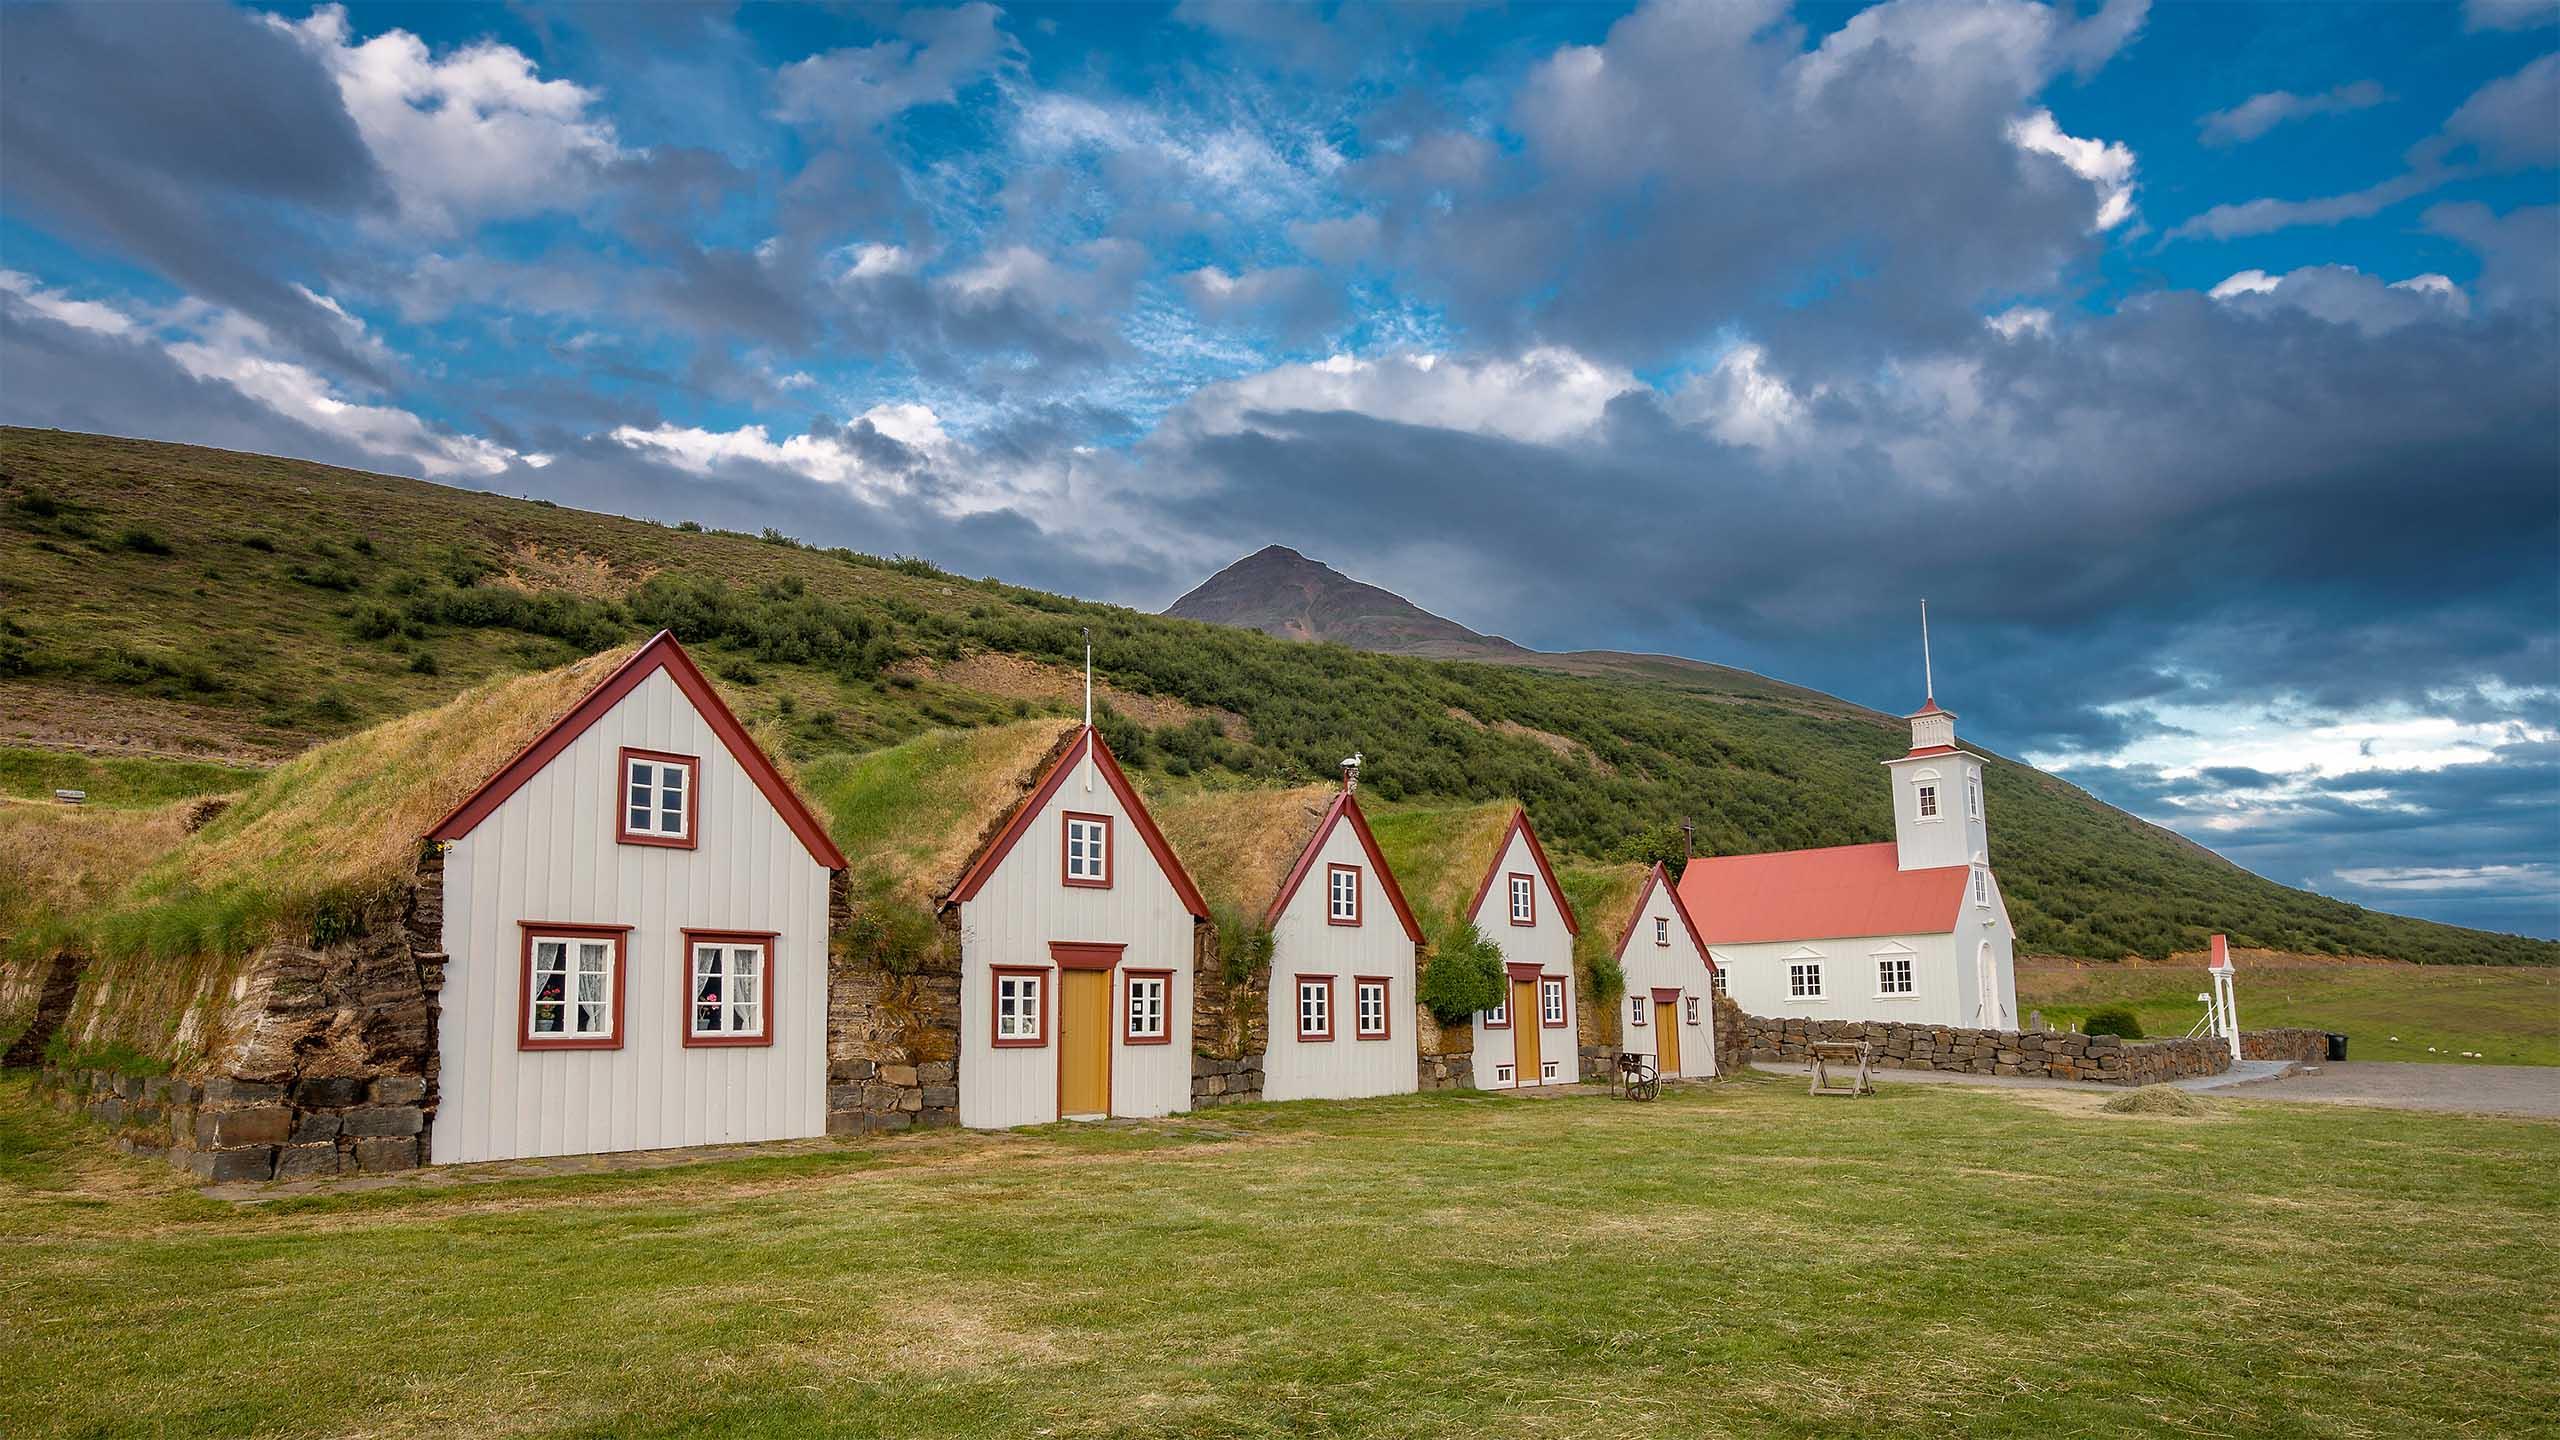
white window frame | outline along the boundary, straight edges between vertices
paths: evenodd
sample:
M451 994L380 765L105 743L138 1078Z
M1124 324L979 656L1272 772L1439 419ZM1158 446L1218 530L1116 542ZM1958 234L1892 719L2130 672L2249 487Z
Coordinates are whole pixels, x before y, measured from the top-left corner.
M1328 918L1331 923L1356 926L1361 921L1360 870L1357 866L1329 865L1328 870Z
M1567 1024L1569 1020L1566 986L1562 977L1542 976L1539 983L1541 1023L1545 1028L1558 1028Z
M725 939L692 941L688 946L688 984L685 1025L689 1039L738 1039L766 1037L764 1014L771 981L770 946L764 942ZM720 999L714 1002L724 1023L710 1030L699 1028L704 980L703 959L707 953L718 957L727 965L720 974ZM752 956L753 962L748 998L742 1002L735 997L731 983L742 976L736 967L741 958ZM746 1006L748 1023L736 1023L740 1005Z
M1648 1012L1650 1007L1647 999L1641 996L1629 995L1629 1025L1639 1027L1645 1026L1649 1023Z
M1794 1000L1819 1000L1828 998L1824 988L1824 962L1819 959L1797 959L1788 961L1789 999ZM1809 978L1810 986L1805 983Z
M610 937L534 932L529 937L531 960L527 974L528 992L524 1023L524 1039L537 1044L567 1041L609 1041L615 1038L617 967L621 945ZM540 999L542 976L555 973L561 976L561 998L553 1002ZM548 1031L538 1028L544 1006L558 1006L561 1028ZM576 992L584 987L574 984L592 974L598 979L597 996L591 1000ZM542 965L544 946L559 946L560 963L557 968ZM582 1025L582 1012L590 1008L600 1013L600 1024L591 1028ZM584 964L589 949L601 953L602 965L591 971Z
M1333 984L1331 977L1309 977L1299 977L1297 984L1297 1038L1306 1041L1321 1041L1334 1039Z
M1916 972L1913 956L1902 954L1882 954L1875 957L1877 969L1877 996L1881 999L1901 999L1916 997ZM1893 970L1899 966L1899 985L1893 984Z
M998 971L993 978L994 1011L993 1040L1000 1047L1038 1047L1046 1044L1046 990L1049 976L1045 970Z
M1969 772L1966 783L1967 819L1980 819L1982 815L1981 785L1978 772Z
M1916 804L1915 819L1935 821L1940 818L1938 799L1938 786L1934 779L1918 781L1915 785Z
M1666 947L1670 944L1670 940L1667 917L1656 916L1654 920L1654 937L1656 945Z
M1508 1008L1509 989L1510 981L1506 978L1504 982L1503 995L1496 1005L1484 1012L1484 1023L1489 1027L1505 1027L1511 1023Z
M1719 964L1711 974L1710 984L1711 994L1724 995L1729 993L1729 985L1728 972L1725 966Z
M1111 822L1109 817L1069 814L1064 817L1062 875L1066 883L1079 886L1096 887L1108 886L1110 879Z
M1135 1042L1167 1039L1170 1007L1170 976L1132 973L1126 976L1126 1026L1124 1038Z
M628 754L623 761L620 821L622 835L648 840L685 841L691 839L690 823L695 799L692 788L698 783L696 762ZM645 822L636 826L631 822L637 812ZM634 805L635 799L646 799L644 804ZM668 785L671 776L677 783ZM667 807L672 797L673 809Z
M1511 923L1518 925L1531 925L1535 923L1535 893L1534 876L1514 874L1508 878L1508 887Z
M1390 983L1384 979L1355 980L1355 1037L1366 1039L1388 1038L1390 1032ZM1371 1024L1372 1004L1373 999L1375 1003L1375 1024Z
M1975 906L1987 909L1991 903L1987 869L1978 866L1973 869L1972 887Z

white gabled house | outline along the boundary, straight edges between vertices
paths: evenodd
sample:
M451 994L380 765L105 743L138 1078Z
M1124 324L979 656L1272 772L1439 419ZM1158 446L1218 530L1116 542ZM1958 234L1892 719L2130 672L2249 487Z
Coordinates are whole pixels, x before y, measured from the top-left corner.
M1190 1109L1196 928L1209 917L1206 904L1095 728L1081 728L1021 805L984 845L942 904L957 911L961 947L959 1117L965 1127L1000 1128L1072 1118L1163 1115Z
M442 1163L815 1136L825 1131L830 877L846 863L822 826L670 634L661 632L445 817L427 837L443 847L442 946L446 957L436 1029L438 1101L427 1150Z
M1474 1078L1479 1089L1575 1083L1579 1078L1578 1020L1573 945L1580 926L1524 810L1516 810L1466 917L1504 952L1507 992L1502 1006L1474 1017Z
M1678 891L1706 942L1728 992L1744 1011L1759 1016L1891 1021L1985 1029L2015 1029L2014 931L1988 858L1982 758L1957 746L1954 716L1931 698L1911 716L1910 752L1888 762L1897 839L1889 842L1688 861Z
M1657 861L1648 872L1614 953L1625 978L1625 1012L1620 1029L1620 1051L1652 1058L1662 1079L1709 1078L1718 1073L1713 1016L1715 963L1663 865Z
M1263 1097L1267 1099L1338 1098L1413 1092L1417 1087L1416 958L1423 935L1347 781L1319 818L1265 914L1273 939Z

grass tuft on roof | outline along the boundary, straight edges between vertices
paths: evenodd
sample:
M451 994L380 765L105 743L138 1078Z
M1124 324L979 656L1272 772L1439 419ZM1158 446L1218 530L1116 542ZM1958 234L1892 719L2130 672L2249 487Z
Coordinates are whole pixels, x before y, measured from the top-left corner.
M308 751L256 780L213 822L173 843L121 883L112 883L115 857L64 857L60 872L38 882L54 892L94 895L36 939L81 944L103 957L234 955L276 938L328 940L357 928L415 875L426 830L581 700L637 649L624 646L545 672L487 682L438 707L405 716Z
M1380 806L1367 810L1373 832L1433 950L1469 919L1468 913L1485 875L1497 859L1517 804L1507 799L1460 806Z
M1314 785L1290 788L1200 790L1146 799L1158 826L1215 911L1247 917L1259 925L1333 799L1335 786Z
M797 781L846 857L856 892L928 911L936 910L972 859L1081 728L1076 721L1046 718L970 730L937 730L895 746L856 755L829 755L804 766Z

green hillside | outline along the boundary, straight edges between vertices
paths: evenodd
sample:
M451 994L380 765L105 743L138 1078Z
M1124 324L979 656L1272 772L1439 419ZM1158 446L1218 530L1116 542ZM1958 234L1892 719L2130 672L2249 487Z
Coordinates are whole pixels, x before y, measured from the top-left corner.
M1068 712L1082 627L1092 627L1114 749L1159 785L1322 782L1352 749L1366 752L1365 785L1385 801L1524 800L1551 849L1604 860L1676 851L1676 821L1694 816L1702 849L1723 853L1889 839L1887 796L1875 765L1905 744L1899 722L1811 692L1665 667L1661 679L1577 677L1530 668L1385 656L1139 613L789 539L671 527L295 461L52 431L0 430L0 746L259 763L452 696L479 678L556 665L669 626L745 700L745 717L800 760L872 750L925 732ZM2193 950L2215 929L2244 946L2449 963L2552 964L2560 946L2387 915L2272 884L2033 769L1994 759L1987 779L1995 857L2026 949L2100 958ZM47 767L21 758L0 772L22 794Z

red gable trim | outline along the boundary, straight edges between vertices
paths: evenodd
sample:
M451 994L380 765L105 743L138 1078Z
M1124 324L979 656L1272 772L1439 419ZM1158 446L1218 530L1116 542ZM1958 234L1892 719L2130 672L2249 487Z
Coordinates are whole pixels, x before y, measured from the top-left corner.
M1336 825L1347 817L1411 943L1420 945L1423 935L1382 852L1375 841L1355 796L1346 791L1337 794L1266 912L1265 926L1275 923L1310 871Z
M1717 968L1677 888L1670 883L1664 864L1655 862L1628 918L1612 955L1622 959L1629 944L1637 933L1649 899L1658 887L1669 896L1675 914L1712 975Z
M819 864L834 871L846 868L847 862L819 822L733 714L669 630L654 636L558 721L445 816L428 833L429 840L450 841L462 838L651 675L665 671Z
M1507 855L1513 835L1524 837L1539 872L1570 934L1579 935L1578 919L1556 880L1553 869L1523 808L1515 808L1513 819L1494 855L1490 866L1464 918L1471 920L1479 912L1497 876L1503 872L1503 858Z
M1094 728L1087 726L1053 764L1029 798L979 854L943 903L947 906L972 899L1024 835L1090 748L1097 768L1120 801L1135 828L1191 915L1200 920L1209 918L1206 903L1125 776L1106 742Z

